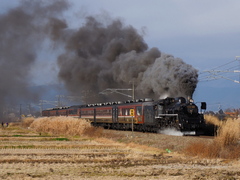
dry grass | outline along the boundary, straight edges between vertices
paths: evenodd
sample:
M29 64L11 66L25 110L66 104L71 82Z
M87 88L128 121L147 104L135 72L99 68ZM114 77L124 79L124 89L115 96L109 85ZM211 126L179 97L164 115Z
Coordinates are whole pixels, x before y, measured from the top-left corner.
M26 128L30 127L30 126L33 122L34 121L34 117L29 117L22 119L21 124L21 126L22 126Z
M221 121L215 116L209 115L205 115L204 117L207 124L212 124L216 126L221 126L221 125L223 121Z
M101 135L102 131L102 129L91 126L90 122L84 119L78 119L70 117L63 117L59 116L61 117L43 117L35 119L30 126L30 128L35 130L36 132L41 133L47 133L51 135L57 135L76 136L80 136L84 135L89 136L97 136Z
M221 121L215 117L213 116L206 116L205 118L207 122L208 122L217 126L218 126L217 135L212 143L194 143L189 145L185 150L186 153L191 155L209 158L225 158L230 159L239 158L240 156L240 146L239 142L240 134L240 119L235 119L229 118L225 121Z
M240 118L238 119L233 119L229 118L220 125L217 133L217 137L215 139L222 147L234 145L237 145L240 137Z
M198 156L204 158L215 158L219 157L220 152L219 152L221 148L220 147L216 142L211 143L197 142L198 143L193 143L186 147L185 151L184 149L185 154L193 156Z

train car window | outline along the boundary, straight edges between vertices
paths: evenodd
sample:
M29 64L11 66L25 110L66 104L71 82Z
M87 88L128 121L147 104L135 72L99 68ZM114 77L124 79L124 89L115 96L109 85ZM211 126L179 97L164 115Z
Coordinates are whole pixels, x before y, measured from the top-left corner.
M77 114L77 109L71 109L73 110L69 110L69 114Z
M91 111L88 111L89 115L94 115L94 111L93 110L89 110Z
M119 108L118 113L118 115L122 116L122 110L123 109Z
M94 111L92 110L82 110L81 114L84 115L94 115Z
M138 116L142 115L142 108L143 107L139 106L137 108L137 114Z
M123 108L122 111L122 115L127 116L131 115L130 114L130 109L132 108Z
M126 116L129 115L129 110L128 109L124 109L125 111L125 113L124 113Z
M144 116L145 122L148 123L146 124L151 123L149 124L154 123L154 107L152 106L145 106L144 109Z
M60 110L62 111L58 111L59 115L66 115L66 112L68 111L64 110Z
M97 109L96 112L97 115L112 115L112 110L110 109Z

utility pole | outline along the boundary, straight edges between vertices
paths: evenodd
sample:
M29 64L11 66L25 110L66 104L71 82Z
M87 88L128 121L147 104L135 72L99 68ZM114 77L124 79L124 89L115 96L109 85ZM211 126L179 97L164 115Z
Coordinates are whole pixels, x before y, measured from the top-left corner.
M29 115L32 115L31 107L31 103L29 103L28 106Z
M57 107L62 107L63 105L63 103L61 99L62 97L63 99L64 95L57 95L56 97L58 98L57 103Z

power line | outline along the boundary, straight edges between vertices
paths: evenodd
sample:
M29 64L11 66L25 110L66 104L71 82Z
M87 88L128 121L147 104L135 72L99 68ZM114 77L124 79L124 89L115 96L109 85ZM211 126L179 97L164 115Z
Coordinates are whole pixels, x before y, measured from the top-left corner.
M120 91L133 91L133 89L118 89L108 88L103 91L98 94L104 94L115 93L123 95L129 97L133 98L133 96L126 94Z
M134 80L129 82L132 83L132 88L124 89L108 88L99 93L100 94L105 94L103 95L113 93L121 94L121 95L129 97L133 99L134 101L135 97L135 87ZM122 92L123 91L132 91L132 95L127 94Z
M205 70L199 73L199 81L201 82L206 81L210 81L220 79L225 79L231 81L235 83L240 83L240 59L239 61L240 56L236 56L236 59L232 61L226 63L222 65L220 65L209 70ZM238 74L237 76L235 75ZM239 64L236 64L237 63ZM236 80L237 79L239 80Z

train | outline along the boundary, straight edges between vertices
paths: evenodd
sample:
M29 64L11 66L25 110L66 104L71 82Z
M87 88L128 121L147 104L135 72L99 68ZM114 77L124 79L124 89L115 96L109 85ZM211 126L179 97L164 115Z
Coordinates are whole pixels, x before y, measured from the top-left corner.
M205 134L206 125L202 111L206 109L206 102L201 102L201 108L200 112L199 109L192 99L187 99L183 97L171 98L173 97L166 97L168 98L160 99L155 101L149 98L133 100L112 102L99 103L93 104L77 105L66 107L62 107L47 109L42 111L42 116L46 117L53 116L65 116L88 119L93 126L102 127L107 129L124 130L131 130L145 132L158 132L164 129L169 128L173 128L184 133L193 133L197 135Z

